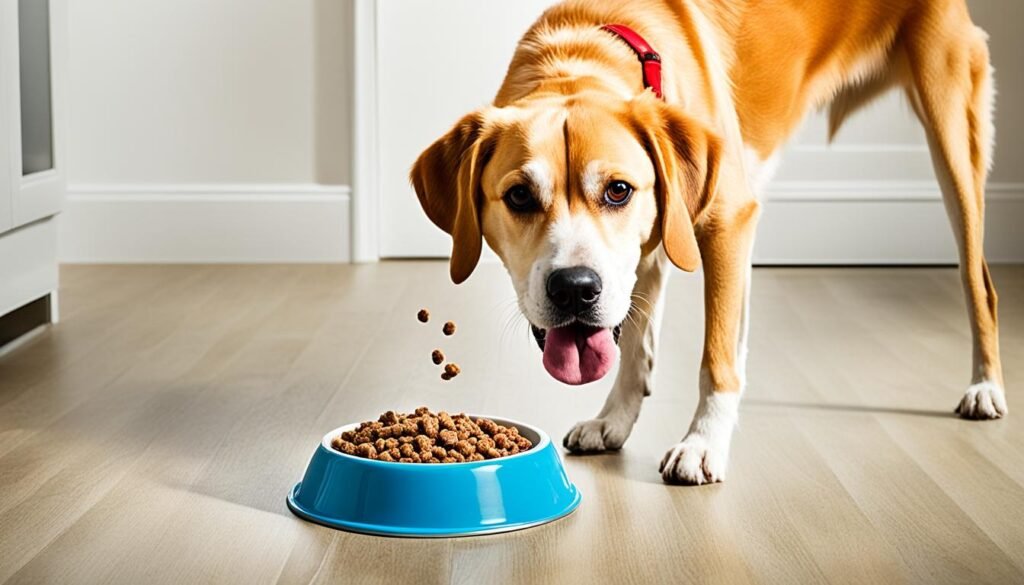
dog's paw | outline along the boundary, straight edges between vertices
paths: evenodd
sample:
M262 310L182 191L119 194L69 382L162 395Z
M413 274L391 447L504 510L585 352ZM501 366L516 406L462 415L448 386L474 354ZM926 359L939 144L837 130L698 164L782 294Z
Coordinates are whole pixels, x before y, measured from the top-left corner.
M563 440L563 446L570 451L576 453L595 453L619 449L623 446L631 431L633 425L611 418L597 418L577 423L567 434Z
M955 411L964 419L981 420L998 419L1009 413L1003 389L996 382L984 381L970 386Z
M680 442L667 451L661 462L659 469L664 481L671 484L699 485L724 481L728 461L729 443L716 445L702 434L691 432Z
M689 431L683 440L669 450L662 459L659 469L665 482L674 484L697 485L724 481L733 430L737 422L740 394L736 392L713 392L706 387L708 377L702 372L701 382L704 395L699 405Z

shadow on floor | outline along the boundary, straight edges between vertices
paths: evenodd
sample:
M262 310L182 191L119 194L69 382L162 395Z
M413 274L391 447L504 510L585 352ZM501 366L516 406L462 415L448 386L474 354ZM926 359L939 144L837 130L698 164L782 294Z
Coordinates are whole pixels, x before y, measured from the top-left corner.
M575 461L591 466L598 467L630 480L653 484L665 485L657 468L656 461L638 454L635 450L629 453L628 447L622 450L599 453L564 453L567 461ZM774 410L793 409L811 411L829 411L834 412L925 417L947 419L960 418L953 410L938 410L886 407L863 405L778 401L747 399L742 402L742 409L755 410ZM710 490L719 484L709 484L700 488Z
M743 407L791 408L805 410L883 414L930 417L935 418L957 418L958 416L952 409L944 410L897 408L861 405L789 402L748 399L742 402Z

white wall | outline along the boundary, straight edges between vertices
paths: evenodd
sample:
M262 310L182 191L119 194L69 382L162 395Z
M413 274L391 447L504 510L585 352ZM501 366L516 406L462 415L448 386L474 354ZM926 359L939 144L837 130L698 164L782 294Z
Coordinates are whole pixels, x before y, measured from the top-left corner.
M337 261L349 258L350 117L352 85L352 0L73 0L70 4L70 49L69 200L61 221L61 257L67 261ZM948 262L955 256L921 130L899 98L892 95L845 126L836 145L826 147L823 117L813 117L801 132L772 186L757 249L758 260L768 262L903 261ZM994 260L1024 260L1024 132L1024 37L1017 29L1024 20L1024 3L1019 0L969 0L974 20L990 32L998 85L997 145L988 206L988 248ZM493 97L494 86L471 96L457 86L467 76L454 61L437 68L428 10L416 4L397 14L421 13L410 26L424 36L423 51L371 65L375 75L396 64L408 66L426 55L434 85L446 87L452 102L482 103ZM412 160L405 156L380 168L397 168L390 189L407 189L405 172ZM401 81L392 96L413 110L418 102ZM402 194L426 230L434 230L421 215L411 194ZM431 232L441 253L447 252L447 240ZM430 141L401 133L418 148ZM437 254L430 246L415 245L415 253ZM508 62L504 59L493 67L499 77ZM443 116L442 128L456 119L454 114ZM382 156L405 151L388 147Z
M348 256L348 189L352 6L349 0L73 0L70 4L69 58L70 114L68 154L69 202L61 221L61 257L67 261L196 261L345 260Z

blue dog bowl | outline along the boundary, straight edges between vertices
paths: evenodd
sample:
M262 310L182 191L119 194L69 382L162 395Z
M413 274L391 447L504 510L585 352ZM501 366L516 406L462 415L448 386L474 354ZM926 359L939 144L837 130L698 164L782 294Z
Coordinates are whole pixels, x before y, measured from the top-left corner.
M535 445L530 450L503 458L463 463L429 464L385 462L347 455L330 448L330 442L336 436L359 425L347 425L325 435L310 461L302 481L295 486L287 498L288 507L299 517L331 527L369 534L414 537L448 537L505 532L543 524L565 516L576 509L581 499L576 486L569 481L556 449L547 435L539 429L522 423L487 416L501 425L515 425Z

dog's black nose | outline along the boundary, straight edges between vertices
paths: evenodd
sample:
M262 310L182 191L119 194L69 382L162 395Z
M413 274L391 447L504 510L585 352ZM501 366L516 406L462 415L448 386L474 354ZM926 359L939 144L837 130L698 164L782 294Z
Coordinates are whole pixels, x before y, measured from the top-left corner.
M598 274L590 268L583 266L576 266L556 270L550 273L546 282L546 290L548 298L556 308L574 315L579 315L591 309L599 299L602 288L602 283Z

